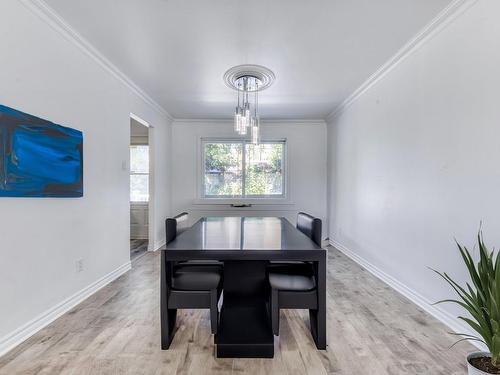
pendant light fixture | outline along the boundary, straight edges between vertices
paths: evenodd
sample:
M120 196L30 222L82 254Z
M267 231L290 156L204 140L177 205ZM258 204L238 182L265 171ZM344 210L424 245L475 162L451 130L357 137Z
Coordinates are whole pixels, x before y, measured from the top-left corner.
M259 92L269 87L275 81L275 76L273 72L263 66L253 65L240 65L232 68L227 71L224 76L224 80L227 86L237 91L237 104L234 115L234 129L239 135L245 136L249 133L252 144L260 144L260 118L258 112L258 100Z

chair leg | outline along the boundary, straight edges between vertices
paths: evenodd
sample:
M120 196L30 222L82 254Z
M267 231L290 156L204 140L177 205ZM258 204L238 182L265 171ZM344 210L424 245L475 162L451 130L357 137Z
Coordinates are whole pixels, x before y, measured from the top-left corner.
M215 290L211 290L210 297L210 310L211 330L212 334L216 334L218 329L218 293L217 289L213 289Z
M271 289L271 316L272 330L274 335L279 336L279 326L280 322L279 321L280 317L279 300L279 290L275 289Z
M168 350L173 339L175 331L177 309L168 309L168 296L167 269L170 265L167 264L165 256L165 251L161 251L161 264L160 271L161 275L160 280L160 313L161 335L161 346L162 350Z
M176 317L177 313L177 309L161 309L161 350L168 350L173 339L175 331Z

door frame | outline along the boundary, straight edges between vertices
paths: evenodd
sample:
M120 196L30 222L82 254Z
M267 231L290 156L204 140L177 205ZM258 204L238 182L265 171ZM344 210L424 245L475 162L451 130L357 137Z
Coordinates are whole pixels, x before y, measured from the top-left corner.
M149 190L148 213L148 251L154 251L155 235L154 237L155 229L155 219L154 210L155 192L154 185L155 187L154 164L154 127L150 123L143 119L139 116L131 112L128 119L132 119L144 126L148 129L149 162ZM129 135L129 145L130 143L131 135ZM130 165L130 152L129 154L129 167ZM130 224L130 216L129 218L129 226ZM129 193L130 191L130 184L129 186ZM130 214L130 208L129 210L129 216ZM130 207L130 201L129 204Z

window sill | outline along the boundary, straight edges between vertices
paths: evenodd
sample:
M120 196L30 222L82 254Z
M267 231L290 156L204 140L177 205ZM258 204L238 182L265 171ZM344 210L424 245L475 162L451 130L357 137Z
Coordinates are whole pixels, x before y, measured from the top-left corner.
M258 206L281 205L287 205L292 206L295 204L287 198L223 198L200 198L193 201L193 205L230 205L247 205ZM247 208L245 207L234 207L237 208Z

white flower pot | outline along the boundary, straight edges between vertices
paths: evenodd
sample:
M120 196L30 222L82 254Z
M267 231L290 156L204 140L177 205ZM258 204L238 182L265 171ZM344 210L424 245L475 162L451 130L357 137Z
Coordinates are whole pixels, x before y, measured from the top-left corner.
M467 357L468 375L492 375L488 373L480 370L474 367L470 364L470 359L480 357L490 357L490 353L486 352L472 352L474 353L470 353Z

